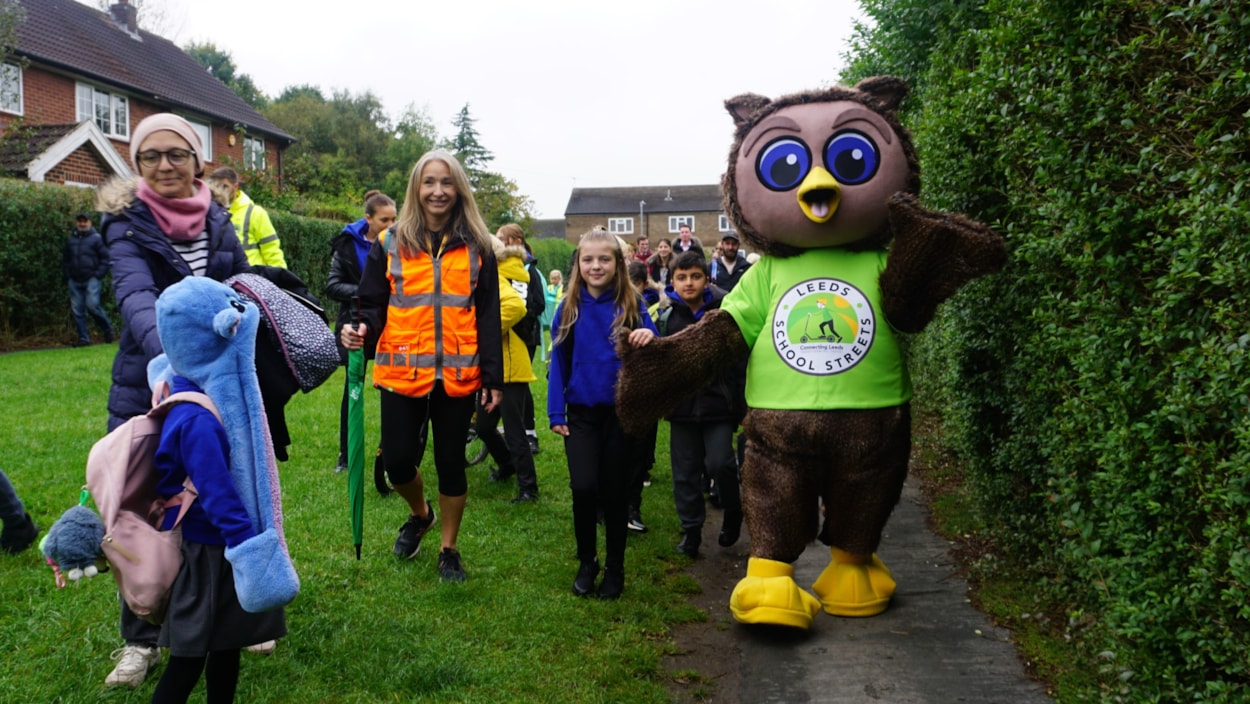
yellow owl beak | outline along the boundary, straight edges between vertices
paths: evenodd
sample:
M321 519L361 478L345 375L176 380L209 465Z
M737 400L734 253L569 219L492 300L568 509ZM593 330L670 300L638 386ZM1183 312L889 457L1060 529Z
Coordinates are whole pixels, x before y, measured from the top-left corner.
M811 221L822 224L828 222L835 214L840 202L841 194L841 186L833 176L821 166L815 166L796 190L798 203L803 212Z

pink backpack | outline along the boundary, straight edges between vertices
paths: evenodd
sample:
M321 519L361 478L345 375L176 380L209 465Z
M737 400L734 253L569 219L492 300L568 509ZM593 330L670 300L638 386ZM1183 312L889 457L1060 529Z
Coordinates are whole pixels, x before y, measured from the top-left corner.
M130 609L141 619L159 625L164 617L173 583L182 565L180 523L197 496L194 486L188 477L181 493L167 500L156 494L158 475L154 461L164 419L172 405L187 402L197 404L209 410L220 422L220 415L210 398L203 393L183 392L172 395L144 415L132 418L95 443L89 454L86 471L86 482L106 530L101 546L122 595ZM158 531L167 510L178 510L178 516L171 531Z

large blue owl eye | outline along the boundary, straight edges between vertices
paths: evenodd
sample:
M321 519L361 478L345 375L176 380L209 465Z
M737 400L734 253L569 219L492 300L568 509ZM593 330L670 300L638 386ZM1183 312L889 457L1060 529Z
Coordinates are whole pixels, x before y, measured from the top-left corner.
M811 165L811 154L806 144L799 140L788 137L782 137L769 143L761 150L756 163L757 176L764 186L775 191L784 191L792 189L801 183L810 171Z
M857 185L868 181L875 175L880 161L877 147L873 140L861 132L848 130L834 134L830 139L825 149L825 165L838 182L845 185Z

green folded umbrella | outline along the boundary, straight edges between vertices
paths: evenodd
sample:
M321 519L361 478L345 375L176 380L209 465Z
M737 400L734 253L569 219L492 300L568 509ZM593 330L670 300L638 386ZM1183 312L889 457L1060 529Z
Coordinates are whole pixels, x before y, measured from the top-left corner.
M347 376L348 408L347 441L348 492L351 511L351 531L358 561L361 555L363 528L364 500L364 467L365 463L364 436L364 408L363 399L365 368L365 356L362 348L348 351ZM359 326L359 303L357 299L354 326Z

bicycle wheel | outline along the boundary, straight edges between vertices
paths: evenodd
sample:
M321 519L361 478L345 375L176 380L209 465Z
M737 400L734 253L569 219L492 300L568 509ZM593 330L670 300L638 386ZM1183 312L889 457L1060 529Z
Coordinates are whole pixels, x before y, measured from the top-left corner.
M483 461L488 454L488 450L484 442L478 436L475 428L471 426L468 431L466 442L465 455L467 466L473 466Z

